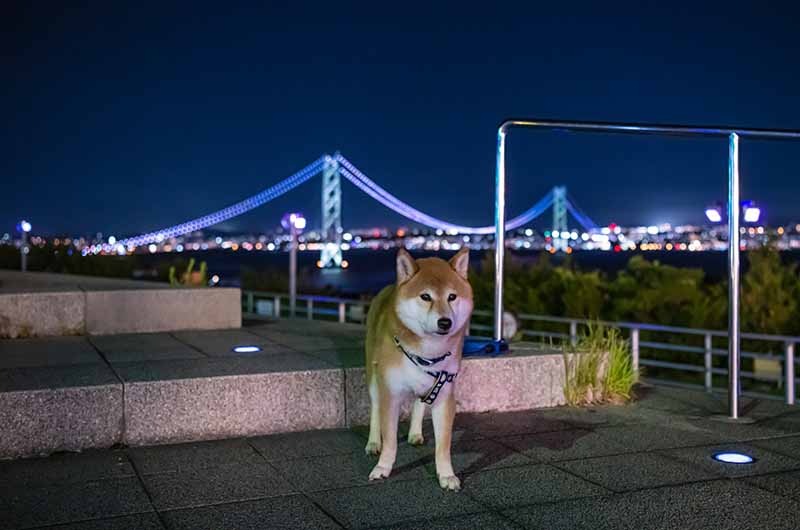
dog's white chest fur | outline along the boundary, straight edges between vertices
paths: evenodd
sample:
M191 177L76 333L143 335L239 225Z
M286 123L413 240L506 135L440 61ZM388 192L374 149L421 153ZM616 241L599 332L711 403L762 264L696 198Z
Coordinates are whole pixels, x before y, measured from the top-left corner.
M426 395L436 381L428 372L438 372L444 370L450 373L456 373L458 370L458 359L450 356L440 362L428 367L421 367L404 356L403 363L397 367L389 368L386 374L387 384L394 394L411 393L419 398ZM452 384L447 384L445 388L452 386Z

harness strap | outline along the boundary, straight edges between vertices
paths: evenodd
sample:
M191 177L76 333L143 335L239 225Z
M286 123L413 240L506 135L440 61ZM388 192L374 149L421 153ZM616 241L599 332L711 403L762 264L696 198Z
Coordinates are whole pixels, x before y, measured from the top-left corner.
M444 370L438 371L433 371L425 370L426 367L439 363L451 355L450 351L438 357L429 359L415 354L409 353L401 344L397 337L393 337L395 343L398 348L414 364L423 369L423 371L435 379L434 383L424 396L420 397L421 401L428 404L433 404L441 390L446 383L452 383L458 374L456 373L450 373Z

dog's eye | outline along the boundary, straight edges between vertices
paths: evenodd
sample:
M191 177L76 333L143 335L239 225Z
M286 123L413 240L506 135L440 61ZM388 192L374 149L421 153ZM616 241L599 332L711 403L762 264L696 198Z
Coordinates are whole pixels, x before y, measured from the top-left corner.
M450 293L448 297L448 301L452 302L452 301L456 300L457 296L455 293Z
M430 302L432 299L430 295L426 293L424 293L420 295L420 297L423 301Z

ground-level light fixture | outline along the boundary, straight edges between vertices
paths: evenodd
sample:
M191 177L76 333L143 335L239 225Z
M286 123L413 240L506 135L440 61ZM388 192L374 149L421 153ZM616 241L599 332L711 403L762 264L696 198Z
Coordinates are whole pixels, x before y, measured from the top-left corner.
M712 458L717 461L723 463L740 465L754 463L755 458L744 453L736 452L718 452L713 455Z
M244 345L240 346L233 347L233 351L237 353L253 353L261 351L261 349L259 346L251 345Z

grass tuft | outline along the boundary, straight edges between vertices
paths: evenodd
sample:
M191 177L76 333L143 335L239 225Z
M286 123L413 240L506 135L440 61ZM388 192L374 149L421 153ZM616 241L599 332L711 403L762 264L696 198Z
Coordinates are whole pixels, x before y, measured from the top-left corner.
M589 324L586 332L579 340L573 352L564 350L565 377L564 394L569 405L578 406L604 402L621 403L630 400L633 386L637 378L632 362L629 342L623 338L619 329L605 326L599 323Z

